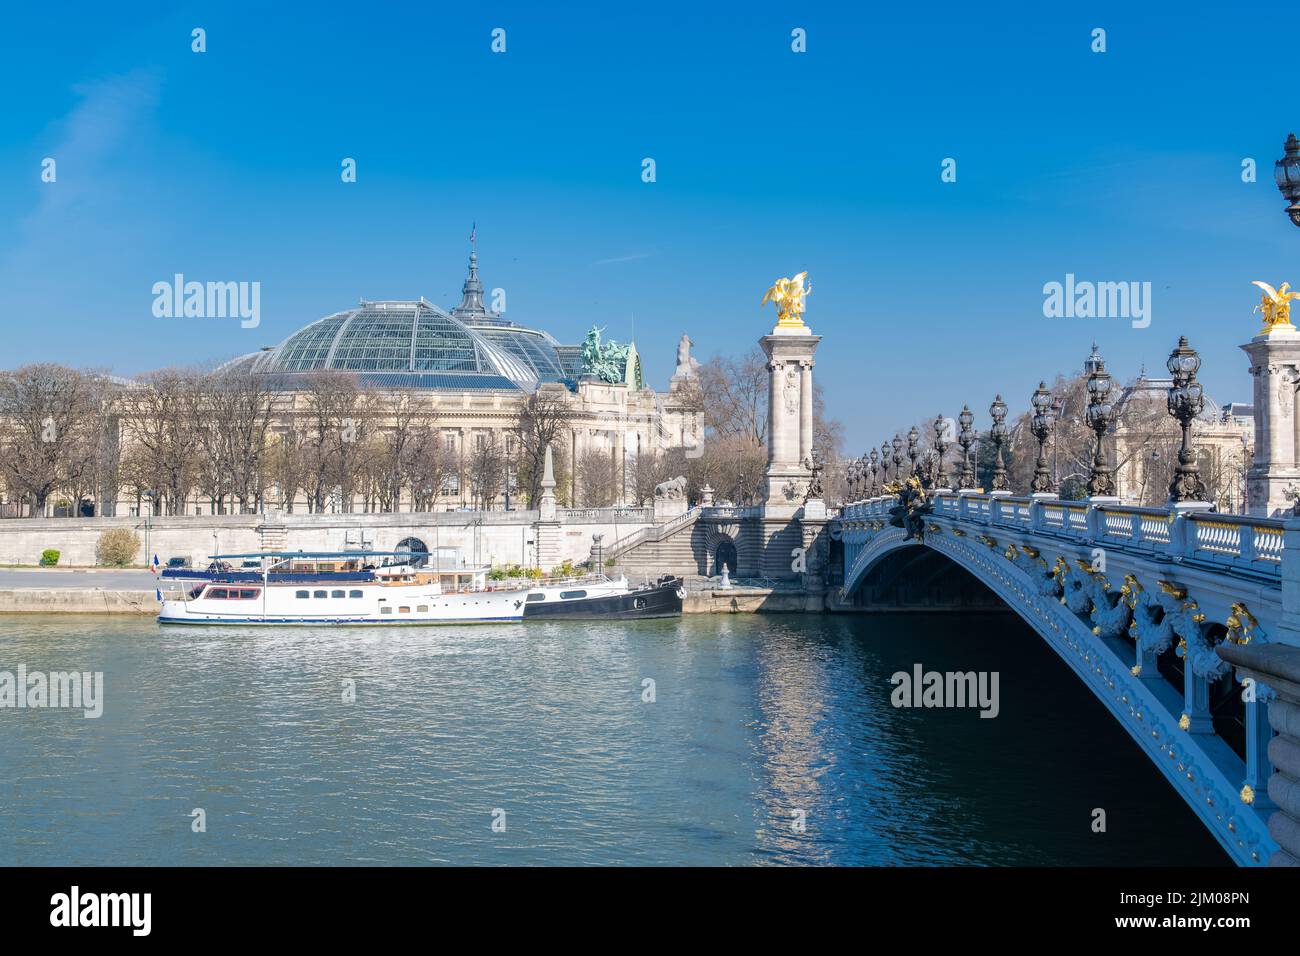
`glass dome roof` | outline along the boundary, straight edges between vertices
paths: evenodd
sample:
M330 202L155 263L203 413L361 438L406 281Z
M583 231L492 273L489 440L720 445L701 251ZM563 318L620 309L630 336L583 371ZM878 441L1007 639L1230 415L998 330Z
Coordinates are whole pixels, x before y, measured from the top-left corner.
M330 370L356 373L364 383L394 387L409 384L416 387L531 389L540 381L560 381L565 377L550 335L498 320L486 325L463 321L421 299L414 301L363 302L358 308L328 316L299 329L277 346L235 361L252 372L279 376Z
M562 346L547 333L518 325L486 307L477 270L477 254L471 251L461 304L447 312L424 300L362 301L359 307L327 316L296 331L277 346L236 359L225 366L273 376L288 387L295 377L319 371L342 371L356 374L364 385L383 387L444 388L459 391L478 389L532 390L541 382L571 382L582 372L577 346Z

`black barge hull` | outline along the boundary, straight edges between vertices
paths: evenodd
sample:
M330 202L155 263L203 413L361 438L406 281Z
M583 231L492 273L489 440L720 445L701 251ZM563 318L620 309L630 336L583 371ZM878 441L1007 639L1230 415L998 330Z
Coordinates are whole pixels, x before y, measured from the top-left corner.
M525 603L524 620L579 620L608 619L615 620L668 618L681 616L683 604L680 581L672 581L618 595L578 599L561 602Z

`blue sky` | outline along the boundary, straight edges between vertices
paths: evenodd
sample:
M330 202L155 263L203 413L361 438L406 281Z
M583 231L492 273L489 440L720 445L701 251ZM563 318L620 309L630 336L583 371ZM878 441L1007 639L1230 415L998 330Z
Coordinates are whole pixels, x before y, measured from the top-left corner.
M757 305L771 279L810 270L809 324L823 337L816 373L855 451L877 443L908 422L969 404L983 415L996 391L1020 411L1040 378L1079 367L1094 337L1118 377L1160 367L1181 333L1203 352L1206 388L1220 401L1251 399L1246 357L1236 348L1256 331L1254 279L1300 282L1300 239L1271 180L1284 135L1299 126L1287 6L930 3L899 12L846 4L647 4L612 12L596 5L322 3L298 12L267 3L18 6L7 11L0 76L0 308L4 366L46 359L133 373L169 364L213 361L275 343L302 324L368 297L458 301L471 222L477 221L482 279L507 291L507 316L576 342L592 323L622 341L635 329L652 384L665 387L679 334L690 332L700 357L748 348L775 320ZM193 279L261 282L261 326L243 330L235 319L155 319L150 287L179 271ZM1096 281L1150 281L1152 324L1136 330L1127 319L1044 318L1042 285L1070 274ZM357 159L358 182L340 182L342 158ZM207 53L190 52L192 28L207 30ZM807 30L807 53L790 52L792 28ZM492 28L506 29L507 53L490 52ZM45 156L57 159L57 183L39 180ZM1255 158L1260 181L1242 183L1241 161ZM657 182L641 182L642 158L656 159ZM1106 29L1106 53L1090 52L1093 28ZM941 182L941 162L956 159L957 182Z

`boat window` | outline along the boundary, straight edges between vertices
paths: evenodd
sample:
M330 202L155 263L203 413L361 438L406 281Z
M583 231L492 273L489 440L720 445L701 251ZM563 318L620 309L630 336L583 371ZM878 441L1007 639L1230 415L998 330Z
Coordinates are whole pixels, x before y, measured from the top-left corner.
M310 597L310 592L306 590L297 590L296 593L296 598L301 599L306 599Z
M388 606L379 608L382 614L392 614L392 608Z
M340 589L338 590L334 590L330 593L332 598L341 598L345 597L345 591Z
M410 606L399 606L399 613L410 613Z
M634 601L634 609L643 609L647 607L647 601L643 598L635 598Z
M254 599L258 597L259 593L259 589L240 589L238 595L240 599Z
M565 591L560 593L560 598L566 600L586 597L588 593L584 590L577 590L573 591Z
M417 605L416 612L427 612L429 609L428 605Z
M223 588L213 588L208 591L206 597L214 599L226 599L228 595L227 589Z
M358 589L354 589L349 591L349 598L360 598L363 596L363 592Z
M545 594L541 593L530 593L525 600L528 602L537 602L545 600Z
M317 590L312 593L315 598L323 598L327 597L327 591L323 590Z

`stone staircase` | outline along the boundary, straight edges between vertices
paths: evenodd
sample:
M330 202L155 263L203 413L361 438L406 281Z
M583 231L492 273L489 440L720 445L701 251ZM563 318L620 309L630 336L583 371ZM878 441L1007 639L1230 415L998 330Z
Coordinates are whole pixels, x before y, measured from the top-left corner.
M284 551L287 543L287 527L278 515L266 515L262 523L255 528L259 535L261 551Z
M701 508L695 507L661 525L641 529L604 548L603 555L606 560L613 558L619 569L631 577L651 577L669 573L683 576L703 574L697 554L702 554L704 549L698 546L694 539L704 529L697 523Z

